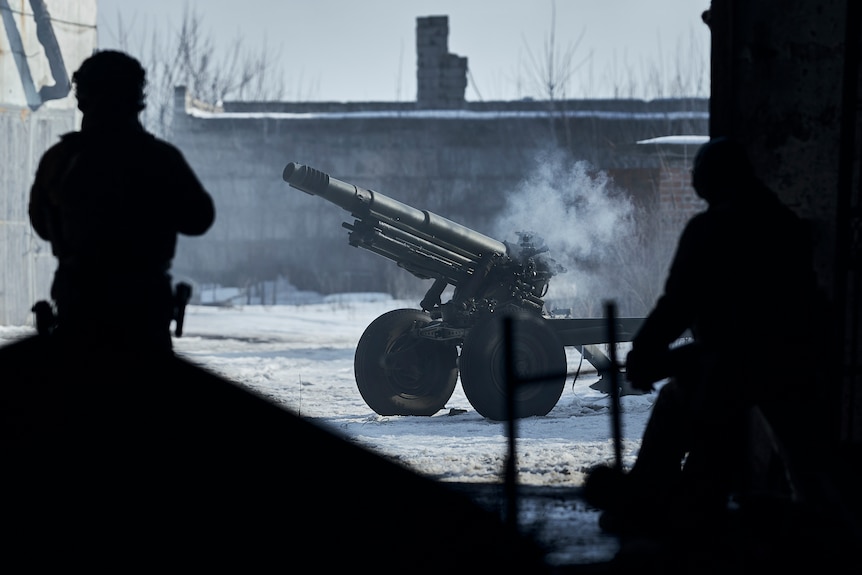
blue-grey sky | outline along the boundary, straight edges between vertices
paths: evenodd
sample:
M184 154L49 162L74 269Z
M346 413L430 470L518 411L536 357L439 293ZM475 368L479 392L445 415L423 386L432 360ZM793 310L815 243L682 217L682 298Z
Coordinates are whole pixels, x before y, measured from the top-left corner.
M256 52L266 43L280 69L286 99L345 101L392 101L416 99L415 27L418 16L444 15L449 17L449 52L468 58L467 100L501 100L547 96L536 77L544 77L546 47L553 37L558 54L570 52L573 75L557 97L651 97L676 95L673 80L679 78L689 95L708 95L709 30L699 16L710 5L707 0L188 0L98 0L99 47L142 50L154 30L167 34L176 32L186 4L202 17L203 31L218 41L218 50L229 50L241 36L244 48Z

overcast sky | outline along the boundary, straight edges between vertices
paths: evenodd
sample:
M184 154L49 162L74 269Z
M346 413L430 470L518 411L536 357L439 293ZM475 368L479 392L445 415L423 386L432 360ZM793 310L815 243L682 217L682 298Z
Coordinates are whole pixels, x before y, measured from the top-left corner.
M279 67L284 99L335 101L413 101L416 95L416 18L442 14L449 17L449 52L468 59L467 100L507 100L544 95L536 80L552 35L558 54L570 53L575 76L566 86L564 97L647 97L708 94L709 31L699 15L710 6L707 0L348 0L98 0L100 48L122 48L133 52L144 49L144 40L155 30L176 31L186 4L201 17L205 33L220 41L219 49L229 48L242 36L245 49L257 52L268 45ZM673 78L680 76L692 94L671 93ZM656 75L661 75L664 93L659 93Z

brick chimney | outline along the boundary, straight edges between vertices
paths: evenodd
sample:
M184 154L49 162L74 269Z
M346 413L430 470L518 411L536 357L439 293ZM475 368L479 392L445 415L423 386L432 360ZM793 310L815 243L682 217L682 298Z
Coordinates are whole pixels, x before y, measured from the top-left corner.
M448 16L428 16L417 18L416 36L417 48L417 107L421 109L460 109L464 107L467 81L467 58L448 53Z

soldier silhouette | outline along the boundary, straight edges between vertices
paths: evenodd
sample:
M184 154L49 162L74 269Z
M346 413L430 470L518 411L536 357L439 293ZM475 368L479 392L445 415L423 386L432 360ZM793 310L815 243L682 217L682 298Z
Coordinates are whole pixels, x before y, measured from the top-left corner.
M288 564L339 572L354 568L357 557L369 557L383 565L419 573L440 572L411 546L390 545L406 528L419 539L447 551L447 572L467 573L508 568L531 573L546 573L540 546L505 527L500 519L461 494L368 451L173 352L169 333L173 302L169 269L178 234L203 234L215 219L212 201L178 151L144 131L136 116L143 106L144 71L135 59L118 52L97 52L73 76L83 120L81 132L66 135L42 157L32 191L30 209L33 226L50 243L59 263L51 291L57 313L56 327L0 348L0 452L3 456L4 559L11 564L35 564L53 571L83 566L91 570L162 569L169 564L181 570L263 571L289 556ZM364 528L341 541L332 539L332 524L366 517ZM393 494L406 488L416 500L382 514ZM427 518L435 513L459 518L445 531ZM332 478L363 472L335 490Z
M78 107L83 114L81 130L66 134L42 156L30 193L29 215L35 232L49 242L58 262L51 291L57 314L56 334L65 346L86 345L90 353L103 348L126 353L165 354L171 351L170 323L176 313L170 268L179 234L200 235L208 230L215 218L214 203L178 149L144 130L138 116L145 106L146 73L137 60L119 51L100 51L88 58L72 76Z
M765 443L791 458L801 478L817 442L825 437L826 426L801 428L800 418L811 421L805 393L818 381L814 352L822 335L824 304L813 266L810 234L804 222L758 179L740 144L724 137L711 139L698 150L692 172L692 184L697 195L707 202L708 208L691 219L681 234L662 294L634 338L626 362L626 376L634 388L651 391L655 383L668 378L660 390L644 433L636 462L627 474L606 466L594 469L585 482L585 499L603 511L601 523L611 531L653 531L689 529L693 518L708 524L727 509L728 498L751 490L755 482L766 480L751 463L758 434L775 439ZM693 344L674 346L687 329L692 333Z
M146 72L136 59L120 51L100 51L85 60L72 77L79 109L83 112L81 130L65 134L41 156L30 194L29 215L35 233L49 242L57 263L50 292L52 302L40 301L34 307L39 335L3 350L2 357L8 379L0 409L4 445L36 455L35 444L68 455L74 446L86 445L92 454L110 452L112 441L154 443L150 419L157 413L165 420L180 421L191 405L156 392L159 385L175 384L180 377L206 379L204 370L194 370L174 355L170 323L176 318L179 329L188 292L174 289L170 270L179 234L203 235L215 220L214 202L177 148L145 131L138 117L145 105Z

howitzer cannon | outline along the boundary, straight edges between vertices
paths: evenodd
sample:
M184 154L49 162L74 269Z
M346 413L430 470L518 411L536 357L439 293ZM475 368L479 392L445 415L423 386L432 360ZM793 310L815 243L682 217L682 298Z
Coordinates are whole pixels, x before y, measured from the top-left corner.
M431 212L414 208L380 193L342 181L304 164L288 163L282 177L292 187L327 200L349 212L356 221L342 224L348 231L349 244L386 257L419 278L435 280L416 309L397 309L381 315L366 328L357 345L354 364L357 386L365 402L379 415L432 415L444 407L454 391L459 374L464 394L478 413L490 419L503 420L506 416L506 381L504 353L503 317L515 317L512 349L518 378L537 382L519 386L515 395L515 418L547 414L560 399L567 375L566 346L581 346L581 354L599 369L608 367L607 358L596 345L608 342L605 319L554 318L544 310L544 300L551 277L566 270L549 257L544 241L532 232L518 232L518 244L501 242ZM627 341L641 323L640 318L618 318L615 323L617 341ZM454 287L450 301L442 302L442 295L448 286Z

